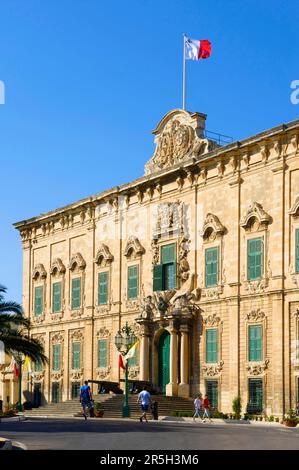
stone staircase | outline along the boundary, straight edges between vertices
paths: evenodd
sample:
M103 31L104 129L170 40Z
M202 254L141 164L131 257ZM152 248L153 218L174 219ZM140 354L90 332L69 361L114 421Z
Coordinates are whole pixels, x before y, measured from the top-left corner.
M51 403L41 407L28 410L24 413L26 417L46 417L61 418L74 417L74 415L79 415L82 411L82 409L78 399L57 403ZM193 399L178 397L168 397L161 395L152 396L152 398L158 402L158 408L159 416L169 416L172 410L191 411L193 410ZM94 395L94 402L102 402L102 407L104 411L104 418L122 418L122 413L123 395L104 395ZM131 418L136 419L140 416L140 408L138 403L137 405L137 395L129 395L129 404L131 412Z

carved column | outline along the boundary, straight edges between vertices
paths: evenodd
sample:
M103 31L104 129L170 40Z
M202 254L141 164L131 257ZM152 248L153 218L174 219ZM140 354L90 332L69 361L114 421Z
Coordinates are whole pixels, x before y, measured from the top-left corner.
M181 338L180 363L180 379L181 381L178 388L178 395L184 397L189 397L190 393L189 376L189 327L187 324L183 324L180 326Z
M141 337L140 344L140 369L139 374L140 380L145 381L149 381L149 333L149 320L145 319L137 319L137 322L140 326Z
M174 323L170 321L170 361L169 359L170 367L170 382L166 386L166 396L177 396L178 388L178 336L177 329Z

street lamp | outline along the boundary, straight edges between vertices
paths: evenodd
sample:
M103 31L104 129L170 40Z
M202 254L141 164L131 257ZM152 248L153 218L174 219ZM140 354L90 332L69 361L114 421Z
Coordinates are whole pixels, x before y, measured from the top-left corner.
M25 361L22 358L22 353L14 351L13 355L15 358L16 362L18 366L19 372L19 387L18 400L18 404L17 406L18 412L22 412L23 411L22 400L22 367Z
M124 356L128 353L129 349L134 345L137 339L132 330L127 323L115 336L115 345L118 351ZM130 410L128 402L128 361L126 361L125 368L125 393L122 411L122 417L130 417Z

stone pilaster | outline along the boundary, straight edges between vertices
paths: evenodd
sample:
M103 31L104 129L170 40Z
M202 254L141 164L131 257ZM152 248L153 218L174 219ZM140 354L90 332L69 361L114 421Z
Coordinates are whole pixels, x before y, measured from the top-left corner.
M189 374L189 325L185 324L180 325L181 338L180 361L180 382L178 388L178 396L189 397L190 393Z
M173 321L170 321L170 359L169 364L170 362L170 382L166 386L166 396L177 396L178 388L178 334L177 329Z

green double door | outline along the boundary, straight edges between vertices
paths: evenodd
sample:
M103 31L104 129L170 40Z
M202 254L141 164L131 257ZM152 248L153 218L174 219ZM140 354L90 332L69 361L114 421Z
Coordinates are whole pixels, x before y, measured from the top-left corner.
M163 394L166 390L166 385L169 383L170 377L169 361L170 357L170 334L166 331L164 331L161 336L159 341L158 352L159 374L158 378L159 382L159 386Z

